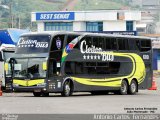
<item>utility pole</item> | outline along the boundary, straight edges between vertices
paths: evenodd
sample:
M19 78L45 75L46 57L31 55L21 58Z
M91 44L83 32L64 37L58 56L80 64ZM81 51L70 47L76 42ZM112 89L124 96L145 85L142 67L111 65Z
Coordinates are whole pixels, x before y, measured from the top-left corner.
M20 15L17 17L19 18L18 21L18 28L21 29L21 24L19 23L21 23L20 19Z
M9 11L10 17L10 21L9 24L10 22L9 27L12 28L13 28L13 22L12 9L12 1L9 5Z

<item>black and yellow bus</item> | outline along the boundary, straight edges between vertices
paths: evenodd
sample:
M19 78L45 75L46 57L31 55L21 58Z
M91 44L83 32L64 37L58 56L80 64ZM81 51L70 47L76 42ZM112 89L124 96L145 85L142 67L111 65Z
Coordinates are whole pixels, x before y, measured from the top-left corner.
M135 94L140 89L146 89L151 87L152 79L152 54L151 39L146 37L141 37L109 35L104 34L100 33L89 33L67 32L43 32L41 33L32 33L24 34L21 36L16 49L16 57L12 59L13 73L13 87L15 91L28 91L33 92L34 96L47 96L51 93L60 93L64 96L70 96L74 92L90 92L94 94L100 93L106 91L119 91L119 93L123 95L130 94Z

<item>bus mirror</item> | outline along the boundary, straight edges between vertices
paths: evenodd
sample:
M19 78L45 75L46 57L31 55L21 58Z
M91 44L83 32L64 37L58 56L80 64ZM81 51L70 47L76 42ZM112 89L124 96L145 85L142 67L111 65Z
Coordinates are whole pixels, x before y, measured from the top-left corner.
M9 64L7 63L5 63L5 71L8 71L9 69Z
M43 67L42 65L43 70L47 70L47 63L45 62L43 62Z

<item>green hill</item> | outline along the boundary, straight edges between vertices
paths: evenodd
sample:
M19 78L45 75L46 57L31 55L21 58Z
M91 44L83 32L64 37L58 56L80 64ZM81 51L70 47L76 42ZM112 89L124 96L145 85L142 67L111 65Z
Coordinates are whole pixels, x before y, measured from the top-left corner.
M98 9L98 10L113 9L120 9L125 6L124 5L121 1L122 0L79 0L77 5L75 6L75 10L93 10Z
M19 26L22 28L36 28L35 25L31 24L31 12L42 11L59 11L61 10L73 0L0 0L0 4L8 6L11 9L7 9L1 6L0 7L0 29L11 27L11 23L13 23L12 26L18 28ZM126 5L124 4L122 4L122 0L77 0L76 4L73 4L75 5L71 7L73 11L74 10L87 10L104 9L119 9ZM12 14L12 18L11 20L11 16ZM69 8L68 10L70 10Z

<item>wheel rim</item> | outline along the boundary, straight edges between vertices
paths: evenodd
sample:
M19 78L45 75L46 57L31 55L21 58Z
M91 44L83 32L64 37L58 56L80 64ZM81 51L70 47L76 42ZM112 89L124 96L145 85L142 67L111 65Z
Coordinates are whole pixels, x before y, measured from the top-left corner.
M70 87L68 83L65 85L65 94L68 95L69 95L70 91Z
M125 93L126 93L127 89L127 87L125 83L123 83L121 89L122 92Z
M131 84L131 90L133 94L136 90L136 84L134 83Z

